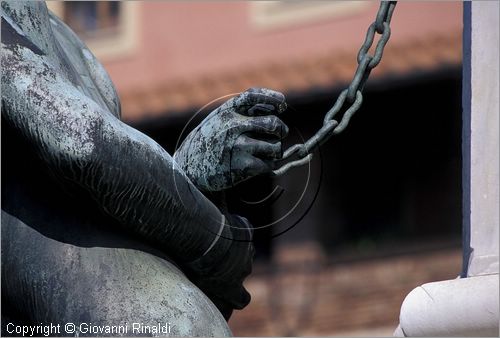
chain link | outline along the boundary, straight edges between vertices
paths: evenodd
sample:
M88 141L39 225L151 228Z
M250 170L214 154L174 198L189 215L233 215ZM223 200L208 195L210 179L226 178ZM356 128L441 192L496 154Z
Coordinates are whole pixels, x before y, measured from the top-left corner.
M324 119L322 128L308 140L302 144L296 144L287 149L283 155L282 160L290 159L295 157L295 159L283 165L278 169L273 171L274 175L278 176L283 174L292 168L306 164L312 159L312 153L317 147L322 145L332 136L341 133L347 126L350 119L360 107L363 101L362 91L365 83L372 69L380 63L384 49L391 35L390 23L397 1L382 1L379 8L375 21L369 27L366 34L365 40L360 49L357 56L357 60L358 66L352 81L347 89L343 90L340 94L332 108L327 112ZM376 45L374 55L367 53L373 44L376 33L382 35ZM343 114L339 122L333 118L348 104L349 105Z

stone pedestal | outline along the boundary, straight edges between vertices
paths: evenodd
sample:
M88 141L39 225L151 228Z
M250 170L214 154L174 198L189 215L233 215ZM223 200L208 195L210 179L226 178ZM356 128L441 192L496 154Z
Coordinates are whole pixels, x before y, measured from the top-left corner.
M394 334L398 336L499 336L499 204L499 10L499 2L464 2L463 109L463 245L464 263L460 279L425 284L416 288L407 296L402 305L400 317L400 325Z

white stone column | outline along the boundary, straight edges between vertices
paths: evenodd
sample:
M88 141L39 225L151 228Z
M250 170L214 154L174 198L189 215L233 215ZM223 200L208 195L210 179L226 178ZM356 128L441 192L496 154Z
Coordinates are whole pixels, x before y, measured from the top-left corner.
M470 126L470 215L463 215L470 218L470 242L463 245L468 245L470 251L465 271L467 276L485 275L499 272L499 163L499 5L498 1L488 2L472 2L471 21L471 33Z
M499 29L499 1L473 1L464 4L463 107L463 235L464 265L461 277L453 280L428 283L415 288L405 299L402 305L400 316L400 324L395 333L396 336L499 336L499 205Z

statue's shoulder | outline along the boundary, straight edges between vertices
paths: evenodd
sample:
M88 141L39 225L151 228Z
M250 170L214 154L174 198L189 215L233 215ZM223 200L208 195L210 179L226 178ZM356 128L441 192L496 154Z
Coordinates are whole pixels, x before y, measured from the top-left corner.
M63 22L48 10L44 1L1 1L2 30L2 49L6 48L2 55L2 66L19 67L14 64L18 62L23 63L23 67L44 63L48 64L72 83L77 88L86 95L118 117L120 117L120 104L117 93L110 78L103 67L79 37Z
M119 98L117 92L109 75L99 61L84 42L77 35L69 26L53 13L49 10L49 19L52 29L57 41L61 46L63 51L70 62L84 81L84 88L91 97L99 103L104 104L116 117L120 118L121 114L121 108Z
M78 75L73 69L67 60L58 43L54 34L50 23L48 10L44 2L38 1L1 1L2 32L1 36L2 50L2 66L6 72L2 73L2 79L9 78L15 82L19 71L26 75L31 74L30 69L39 68L47 68L73 83L76 88L79 84Z
M53 57L56 53L55 41L49 21L49 15L48 10L44 2L38 1L2 1L0 14L2 18L2 44L9 45L20 45L28 48L36 55L48 57Z

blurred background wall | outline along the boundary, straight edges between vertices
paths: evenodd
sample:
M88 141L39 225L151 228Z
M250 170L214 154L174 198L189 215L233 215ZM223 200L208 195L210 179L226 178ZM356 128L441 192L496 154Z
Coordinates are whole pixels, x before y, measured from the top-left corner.
M331 139L315 156L311 166L294 170L281 179L263 177L250 180L228 193L231 209L249 218L256 227L257 256L254 272L246 284L253 297L252 303L245 309L234 314L229 323L235 335L390 335L397 325L400 306L406 294L421 283L457 277L461 269L461 66L462 2L399 2L391 23L392 33L381 63L372 73L366 85L364 103L344 133ZM49 7L72 27L103 62L120 94L123 120L155 139L171 153L194 124L188 122L201 107L219 97L254 87L266 87L281 91L286 95L289 108L282 118L292 129L287 146L308 137L320 128L323 116L352 78L357 65L356 56L368 27L374 20L378 7L376 2L293 1L277 2L74 2L49 2ZM205 107L195 120L200 119L211 110Z

